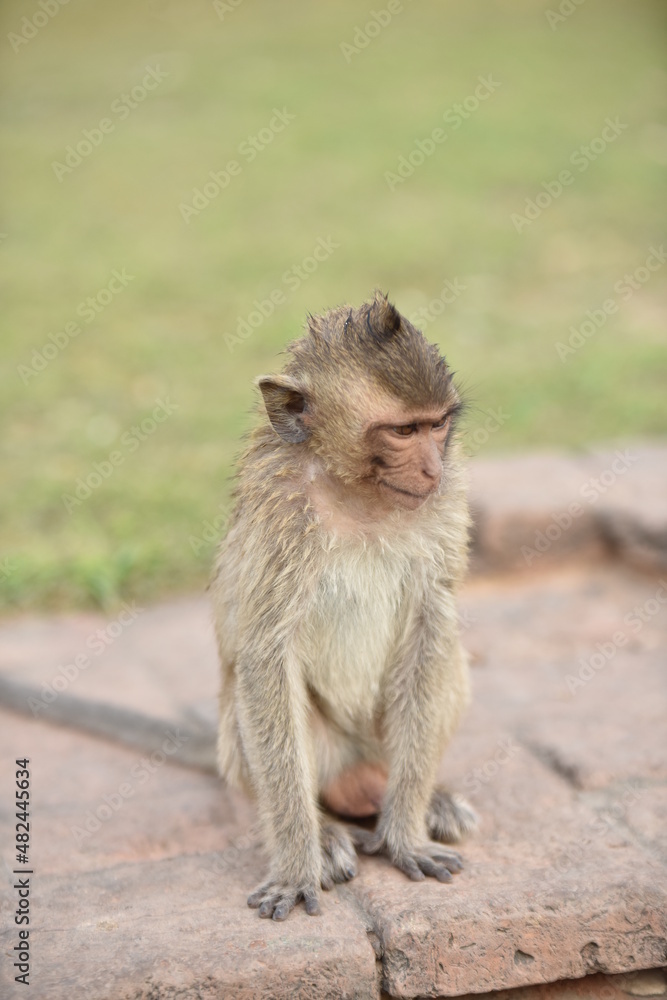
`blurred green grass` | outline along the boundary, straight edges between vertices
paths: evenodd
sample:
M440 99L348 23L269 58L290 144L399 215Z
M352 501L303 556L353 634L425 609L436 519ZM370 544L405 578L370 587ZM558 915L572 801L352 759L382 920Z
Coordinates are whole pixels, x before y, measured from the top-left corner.
M346 300L357 304L380 286L408 316L438 298L447 279L467 286L424 330L441 344L473 402L467 421L471 452L489 409L508 415L483 448L578 447L594 442L664 433L666 373L664 272L655 272L565 364L554 348L613 292L614 283L640 266L660 240L659 199L667 152L658 3L587 0L553 30L544 13L552 5L526 2L410 3L348 63L340 49L371 16L351 0L323 5L245 0L219 17L212 3L160 0L144 4L73 0L14 52L8 38L3 62L1 272L3 292L1 401L4 487L0 501L0 587L5 608L102 605L202 587L228 503L229 479L240 436L251 424L252 376L279 366L278 352L302 329L305 316ZM187 225L178 209L232 158L241 162L242 172ZM384 175L439 125L449 137L392 192ZM568 166L575 181L519 234L510 219ZM114 130L59 183L51 166L106 116ZM571 166L570 155L600 135L609 116L628 126L582 174ZM268 125L276 107L297 116L251 163L239 154L239 144ZM443 124L443 116L490 74L501 86L455 130ZM158 65L166 77L123 121L110 111L112 103ZM229 334L276 288L287 297L250 337L229 350ZM89 324L82 321L76 308L124 268L133 278ZM310 255L320 236L340 245L298 288L287 288L282 275ZM36 349L74 320L82 331L37 374L24 375ZM62 498L119 448L123 461L68 513ZM159 398L173 401L174 412L131 452L122 437L150 414ZM39 5L11 0L3 6L4 35L17 34Z

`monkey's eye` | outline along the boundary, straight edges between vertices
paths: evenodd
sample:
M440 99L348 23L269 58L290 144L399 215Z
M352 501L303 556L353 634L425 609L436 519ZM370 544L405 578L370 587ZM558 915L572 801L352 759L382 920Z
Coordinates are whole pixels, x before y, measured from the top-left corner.
M395 433L401 436L408 436L416 431L416 424L412 424L408 425L395 426L392 429Z
M446 414L437 422L432 425L433 429L438 429L444 427L447 423L449 419L450 414Z

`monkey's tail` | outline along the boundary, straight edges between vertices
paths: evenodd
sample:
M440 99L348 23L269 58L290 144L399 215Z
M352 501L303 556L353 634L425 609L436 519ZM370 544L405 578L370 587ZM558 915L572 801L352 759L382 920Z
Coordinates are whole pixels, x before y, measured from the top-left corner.
M189 724L172 719L161 719L121 706L92 699L82 698L63 692L47 703L41 696L41 690L36 686L4 676L0 672L0 706L33 718L79 730L148 752L164 751L164 743L169 742L168 758L182 765L196 768L208 772L216 772L214 730L203 727L196 729Z

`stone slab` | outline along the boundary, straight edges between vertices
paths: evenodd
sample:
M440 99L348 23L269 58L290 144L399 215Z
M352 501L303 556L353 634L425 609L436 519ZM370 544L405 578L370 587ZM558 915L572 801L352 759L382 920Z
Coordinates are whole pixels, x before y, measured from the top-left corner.
M655 969L620 975L610 975L594 974L575 980L566 981L483 994L468 994L460 1000L626 1000L630 997L662 997L667 995L667 978L663 970Z
M16 755L32 757L34 802L34 982L49 982L46 995L111 997L282 996L378 996L382 984L393 996L452 996L584 976L596 972L629 972L665 963L667 895L664 822L667 806L664 742L664 653L667 622L654 579L606 564L531 576L521 573L470 582L461 601L465 640L473 655L473 704L443 764L443 779L468 796L482 815L481 831L463 847L467 868L450 884L412 883L381 859L362 859L357 879L324 895L322 918L310 919L300 910L283 925L262 921L244 905L247 891L260 881L264 867L252 806L201 771L175 766L166 752L147 765L141 752L31 718L3 712L0 722L1 788L12 788L8 766ZM178 725L199 707L204 720L215 696L215 651L205 601L186 601L144 612L65 692L135 707ZM25 620L0 628L0 654L4 675L43 683L84 644L92 624L88 616L73 616L69 635L64 621ZM580 688L566 681L621 627L628 638ZM11 892L3 894L3 951L12 947ZM1 854L8 870L11 815L3 798ZM649 608L636 634L624 616Z
M51 1000L75 1000L92 997L98 1000L152 1000L156 997L203 998L233 997L244 1000L266 997L329 1000L333 997L367 1000L378 995L374 953L359 916L341 899L332 899L325 920L315 921L299 911L289 925L259 919L246 906L245 871L228 873L223 890L214 879L201 880L202 865L216 861L213 855L179 857L138 865L132 864L86 873L76 877L40 876L34 904L43 914L31 940L35 956L31 975L42 996Z
M462 600L463 619L470 624L463 636L478 669L473 670L475 711L485 711L490 719L500 708L510 727L550 765L583 789L602 788L635 779L664 781L667 777L664 719L667 702L667 674L664 651L667 647L667 586L640 573L617 573L610 565L586 571L575 568L526 581L522 573L496 581L471 582Z
M547 770L524 748L507 760L477 798L483 825L480 834L462 848L467 868L451 884L407 883L383 861L365 866L348 891L357 894L373 921L383 946L383 987L392 997L452 996L563 978L577 978L594 971L619 972L629 968L662 965L667 959L667 882L665 865L625 830L613 812L603 822L595 810L563 780Z
M471 501L475 518L473 569L479 571L548 567L566 560L592 560L610 552L635 567L652 573L667 571L667 446L661 443L634 442L617 448L588 450L577 453L547 452L471 460Z
M31 757L32 826L31 969L32 995L57 1000L139 1000L235 997L250 1000L260 996L283 998L378 997L375 953L366 932L366 922L356 906L335 893L327 894L323 918L310 918L300 909L285 925L260 919L245 905L248 892L260 879L264 866L253 807L242 796L229 793L216 778L164 762L152 762L131 751L82 734L0 712L1 781L3 789L13 789L13 760L24 753ZM28 995L24 987L11 981L7 958L17 940L13 924L12 857L8 850L13 817L5 797L0 816L4 870L0 928L4 982L0 989L3 1000Z
M48 618L27 614L4 623L0 629L0 669L16 678L36 685L45 702L62 693L99 700L122 707L142 710L158 718L196 719L199 698L211 698L217 684L217 657L210 611L205 596L171 601L152 607L143 607L132 602L115 614L77 613Z

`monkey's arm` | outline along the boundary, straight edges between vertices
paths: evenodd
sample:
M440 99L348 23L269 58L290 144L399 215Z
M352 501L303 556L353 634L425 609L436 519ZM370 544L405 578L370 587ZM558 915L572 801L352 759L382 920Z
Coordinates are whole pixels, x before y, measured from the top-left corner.
M454 597L447 585L437 587L425 586L421 603L416 609L393 663L386 694L384 721L384 739L389 765L389 775L384 804L375 835L361 840L360 847L368 853L386 852L397 867L417 881L429 875L448 882L451 877L450 872L461 870L460 858L429 840L426 825L426 813L433 790L441 753L468 698L467 664L459 645Z
M318 901L322 869L316 782L312 767L313 754L309 744L308 708L305 688L298 665L287 643L273 643L261 637L246 644L237 663L237 710L243 748L248 764L270 857L269 878L248 898L249 905L259 907L260 916L286 917L297 901L303 898L308 914L319 913Z
M316 557L305 522L300 530L293 520L287 533L281 520L301 516L283 499L271 523L272 530L257 538L253 522L247 521L237 536L245 542L234 589L236 629L233 682L229 693L233 698L242 752L256 799L270 858L269 878L247 901L260 910L260 915L283 919L300 899L304 899L308 913L317 913L322 870L322 858L316 780L308 714L308 697L302 669L295 652L296 638L311 593ZM225 564L212 586L214 600L229 592ZM298 542L298 552L291 551Z

